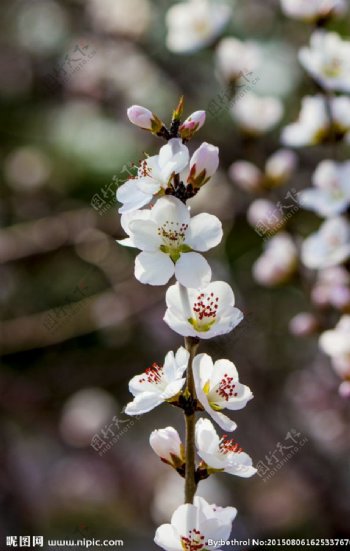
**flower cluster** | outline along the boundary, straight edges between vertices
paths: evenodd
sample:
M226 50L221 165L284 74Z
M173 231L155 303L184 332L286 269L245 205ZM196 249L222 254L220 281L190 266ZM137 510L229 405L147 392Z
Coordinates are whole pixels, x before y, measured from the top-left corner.
M172 330L185 338L185 347L167 353L162 364L154 363L130 380L129 389L134 398L124 409L127 414L133 416L143 414L166 402L184 410L187 425L186 442L182 442L178 431L172 427L152 431L149 444L162 461L176 470L185 480L185 504L176 509L170 524L159 526L154 541L165 550L182 549L212 549L207 540L229 537L236 510L230 507L222 509L194 496L198 482L217 472L224 472L246 478L256 474L251 459L234 440L225 434L219 436L210 420L201 418L195 422L196 411L205 412L227 433L236 429L236 423L224 414L223 410L235 411L244 408L253 395L247 385L241 384L236 366L227 359L214 360L206 354L197 354L198 342L231 332L241 321L244 315L235 305L235 296L230 286L224 281L211 281L212 271L203 253L218 245L222 240L223 232L220 220L211 214L203 213L193 216L187 202L214 176L219 164L219 152L217 147L204 142L190 157L187 143L205 122L205 111L196 111L182 123L183 99L173 113L171 124L168 129L160 118L144 107L134 105L128 109L129 120L137 126L165 139L167 143L162 147L157 155L147 157L139 163L137 174L118 189L117 198L120 203L121 225L128 237L118 241L121 245L141 250L135 260L135 278L143 284L166 285L174 276L177 281L166 290L166 309L164 320ZM206 2L192 0L185 9L203 8ZM196 467L194 452L196 447L199 460ZM180 5L173 8L181 11L186 7ZM200 13L193 13L193 17L203 17ZM220 9L216 14L219 25Z
M297 315L291 320L290 328L293 334L300 336L321 332L319 343L320 349L330 357L335 371L343 380L338 392L343 396L350 397L350 363L349 358L350 326L348 313L350 309L350 279L347 263L350 258L350 222L348 216L350 204L350 161L331 160L328 156L317 165L312 178L312 186L298 193L300 206L324 219L317 231L302 240L300 255L302 264L309 270L317 274L312 284L310 296L315 313L304 312ZM282 132L282 141L285 145L297 147L321 144L332 145L332 154L339 145L350 141L350 99L346 94L350 94L350 41L343 39L338 33L326 31L325 25L332 17L342 15L346 9L346 2L342 0L315 0L308 2L293 0L281 0L284 12L288 15L317 25L318 29L311 34L310 44L300 49L298 57L301 65L310 76L321 93L303 98L301 112L296 123L287 125ZM329 328L326 312L332 312L332 324L334 319L332 309L343 314L335 328Z

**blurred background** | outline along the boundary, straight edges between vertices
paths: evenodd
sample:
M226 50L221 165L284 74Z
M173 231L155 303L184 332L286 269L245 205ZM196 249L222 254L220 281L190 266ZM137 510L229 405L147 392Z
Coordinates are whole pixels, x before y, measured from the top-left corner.
M155 456L147 443L150 431L173 424L183 435L183 421L178 410L163 406L132 422L122 411L129 399L128 380L154 362L162 362L167 351L177 349L183 341L163 323L165 289L142 285L133 278L134 251L117 246L115 240L123 237L115 197L116 187L127 178L144 153L156 154L162 142L129 124L125 109L136 102L153 110L167 121L181 94L185 95L185 115L197 109L209 109L206 124L190 145L191 152L204 140L220 147L220 172L191 202L193 210L214 213L224 222L225 241L208 255L216 279L224 279L232 285L246 318L231 335L202 343L200 351L235 361L242 381L251 387L256 398L234 416L239 426L234 436L260 471L250 481L222 474L201 483L199 492L210 501L239 508L232 535L237 538L258 537L350 537L349 404L338 395L339 380L330 367L329 360L318 351L315 338L298 339L288 333L289 320L297 313L308 308L308 299L297 275L286 285L271 289L259 286L252 277L252 266L263 250L263 239L245 222L249 197L229 180L228 168L241 157L260 166L279 146L280 128L297 117L301 97L316 90L297 64L296 50L309 39L310 29L282 16L277 0L230 2L234 13L223 34L257 41L264 51L254 92L280 98L286 111L278 126L259 140L245 138L239 132L226 105L219 102L224 87L215 64L215 45L185 56L172 53L166 48L165 13L174 2L163 0L1 0L0 100L1 170L0 238L1 370L0 380L1 436L0 501L2 512L0 535L43 535L50 538L122 538L127 551L152 551L155 527L169 520L174 509L182 502L183 481ZM308 186L315 164L327 155L327 147L301 150L298 171L285 187L272 191L272 201L282 200L288 192ZM290 231L304 235L317 226L316 216L299 211L288 222ZM349 29L349 17L333 24L340 32ZM349 151L343 146L339 157L346 159ZM214 99L221 107L212 109Z

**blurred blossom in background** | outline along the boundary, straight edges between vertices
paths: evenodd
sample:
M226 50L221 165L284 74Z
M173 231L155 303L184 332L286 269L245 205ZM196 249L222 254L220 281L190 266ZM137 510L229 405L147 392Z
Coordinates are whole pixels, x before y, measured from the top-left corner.
M162 142L130 125L125 112L131 104L141 104L165 119L183 93L186 113L206 109L207 121L194 139L193 152L203 140L220 146L220 170L191 202L193 215L202 210L220 217L224 227L224 242L208 254L214 278L231 284L245 319L231 335L202 343L200 352L227 358L241 366L242 378L254 391L255 399L243 415L236 411L237 439L250 454L259 474L249 481L221 475L201 483L201 493L208 501L238 507L232 537L293 538L349 537L350 491L349 436L349 391L350 235L348 216L350 197L346 179L349 155L350 106L348 79L347 36L350 20L346 2L335 2L328 30L340 36L314 34L314 24L331 14L316 2L281 1L185 0L3 0L1 4L0 95L1 104L0 309L0 405L2 410L0 497L1 507L0 536L34 534L63 538L94 537L124 539L127 551L156 550L153 538L156 525L167 521L182 499L183 481L158 460L150 448L147 435L154 429L173 424L183 437L176 413L164 406L131 423L123 408L130 400L127 381L183 343L162 321L165 310L164 290L140 284L132 278L135 253L114 243L124 236L117 213L116 192L145 155L157 155ZM279 445L293 428L309 441L274 473L273 469L286 453ZM337 135L336 156L327 138ZM328 104L324 101L322 85L330 92ZM328 121L329 109L333 114L333 128Z

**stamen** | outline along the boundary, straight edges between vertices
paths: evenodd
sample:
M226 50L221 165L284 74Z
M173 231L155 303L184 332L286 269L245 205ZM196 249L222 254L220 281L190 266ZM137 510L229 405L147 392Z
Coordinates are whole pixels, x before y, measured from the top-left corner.
M144 377L140 380L141 383L146 382L155 384L159 384L161 381L163 374L163 366L159 366L157 363L153 363L151 367L147 368L145 371Z
M160 227L158 227L158 235L162 238L166 245L172 247L170 248L178 247L183 244L184 240L185 240L186 234L188 228L188 224L187 224L171 221L167 221Z
M229 377L228 374L224 374L217 391L220 397L225 399L227 402L230 398L238 396L238 394L235 390L236 384L232 382L234 381L233 377Z
M219 445L220 453L224 455L228 454L229 453L240 453L244 450L232 439L227 439L227 435L223 435L223 436L220 441Z
M195 529L189 531L188 536L189 537L182 536L181 539L181 543L184 551L200 551L204 550L205 540L204 542L204 537L200 532L199 530Z
M198 319L201 321L206 318L216 318L218 306L219 299L218 297L214 297L214 293L207 294L201 293L197 298L197 299L193 306L193 310L196 314Z

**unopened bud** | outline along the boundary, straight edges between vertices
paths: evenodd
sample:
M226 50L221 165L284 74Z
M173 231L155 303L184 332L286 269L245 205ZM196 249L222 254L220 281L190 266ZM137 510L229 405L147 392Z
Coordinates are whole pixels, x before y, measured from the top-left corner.
M184 464L184 449L179 434L173 427L168 427L163 429L155 430L150 434L150 444L153 450L160 458L164 462L172 466L176 469L180 467Z
M198 188L204 185L215 173L219 165L219 148L205 142L194 152L190 162L190 172L187 181L188 184L192 184L194 188Z
M179 133L182 139L188 140L192 138L193 134L199 130L204 124L206 118L206 114L204 110L200 111L197 111L191 114L184 122L179 129Z
M134 105L128 108L127 113L129 119L131 123L139 127L150 131L156 135L161 129L164 126L161 120L148 109L138 105Z

